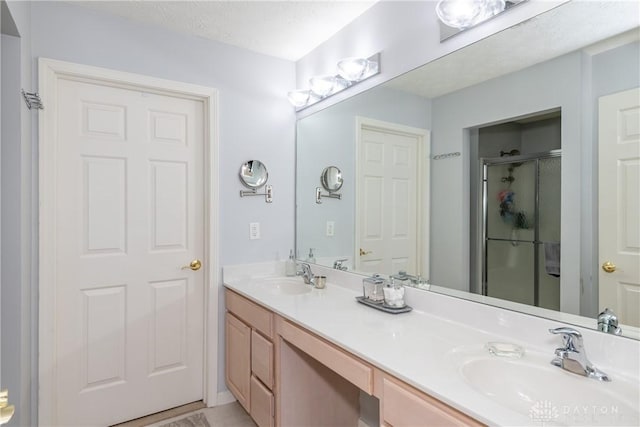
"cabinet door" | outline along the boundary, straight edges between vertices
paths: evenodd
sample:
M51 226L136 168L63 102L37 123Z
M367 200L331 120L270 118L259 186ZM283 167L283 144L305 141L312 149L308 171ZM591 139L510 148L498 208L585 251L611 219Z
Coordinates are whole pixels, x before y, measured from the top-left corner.
M265 387L256 377L252 376L251 379L251 407L250 412L251 416L258 426L259 427L273 427L274 423L274 400L273 395L270 390Z
M226 315L225 330L226 334L225 341L225 356L226 361L225 372L226 382L229 389L243 407L250 413L250 389L251 367L251 330L252 329L227 311Z

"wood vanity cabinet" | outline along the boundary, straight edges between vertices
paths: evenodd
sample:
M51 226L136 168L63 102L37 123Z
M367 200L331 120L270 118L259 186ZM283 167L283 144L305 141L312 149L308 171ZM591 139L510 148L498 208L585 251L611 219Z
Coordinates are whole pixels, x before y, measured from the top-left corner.
M251 416L259 427L272 427L274 423L274 401L273 388L274 380L273 343L273 313L237 294L226 289L225 293L227 310L225 321L225 356L226 361L225 374L226 382L229 389L239 402Z
M450 426L482 426L479 422L422 392L326 340L227 289L226 294L226 381L229 389L260 427L314 425L359 425L359 396L361 391L379 398L380 424L387 427Z
M229 312L227 312L225 322L226 345L225 350L226 367L225 372L227 385L240 404L248 411L250 402L250 379L251 375L250 364L251 340L251 328Z
M376 371L376 378L377 393L380 400L380 421L383 426L401 427L430 426L483 426L483 424L434 398L381 371Z

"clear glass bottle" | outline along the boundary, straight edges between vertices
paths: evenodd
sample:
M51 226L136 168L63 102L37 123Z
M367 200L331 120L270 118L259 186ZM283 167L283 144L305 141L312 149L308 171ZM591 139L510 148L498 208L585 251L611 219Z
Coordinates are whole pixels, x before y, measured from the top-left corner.
M316 263L316 259L313 253L313 248L310 248L308 256L306 261L310 263Z
M286 260L285 265L285 275L289 277L295 276L296 274L296 263L293 251L291 248L289 258Z

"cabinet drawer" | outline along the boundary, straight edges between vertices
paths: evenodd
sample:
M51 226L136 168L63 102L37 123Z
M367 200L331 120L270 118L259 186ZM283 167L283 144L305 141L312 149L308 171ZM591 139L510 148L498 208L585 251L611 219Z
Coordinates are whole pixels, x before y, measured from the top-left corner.
M384 378L383 383L382 410L381 415L385 425L396 427L425 425L432 426L482 426L482 424L435 399L419 391Z
M362 390L372 395L373 390L373 371L371 367L343 351L313 335L283 320L280 324L280 329L279 334L288 342L292 344L341 376Z
M259 331L269 338L273 338L273 316L271 312L265 309L243 297L227 289L225 292L226 306L227 310L233 313L238 317L246 322L252 327Z
M255 376L251 376L251 397L250 412L251 416L258 426L259 427L272 427L274 424L274 400L273 395Z
M252 336L251 340L252 344L251 361L251 367L252 373L266 385L269 389L273 389L273 344L255 331L252 331Z

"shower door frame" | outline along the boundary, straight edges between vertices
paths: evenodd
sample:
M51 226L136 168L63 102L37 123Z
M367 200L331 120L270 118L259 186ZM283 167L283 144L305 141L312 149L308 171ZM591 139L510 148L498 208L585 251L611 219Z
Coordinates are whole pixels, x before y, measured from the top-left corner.
M488 269L487 260L489 239L487 235L488 217L488 166L502 165L514 163L523 163L529 161L535 161L534 204L534 240L519 240L492 238L491 241L503 241L523 243L532 243L534 246L534 300L533 305L539 307L539 268L540 264L539 245L543 243L539 239L539 183L540 179L539 172L539 164L541 160L558 157L562 157L562 149L557 149L549 151L515 156L511 156L484 158L480 158L481 165L482 199L482 251L481 255L482 275L481 279L482 287L482 295L488 296Z

